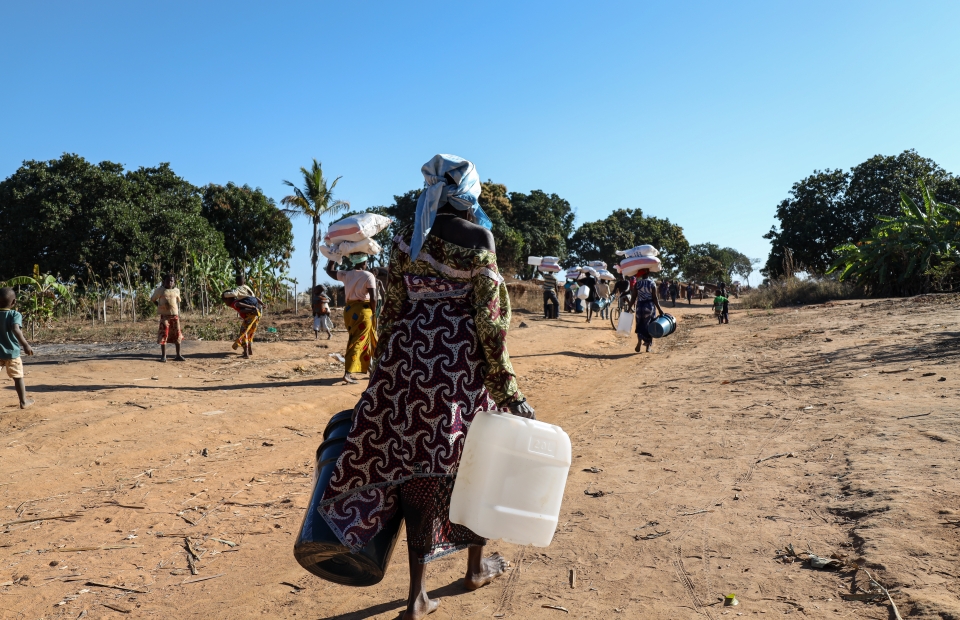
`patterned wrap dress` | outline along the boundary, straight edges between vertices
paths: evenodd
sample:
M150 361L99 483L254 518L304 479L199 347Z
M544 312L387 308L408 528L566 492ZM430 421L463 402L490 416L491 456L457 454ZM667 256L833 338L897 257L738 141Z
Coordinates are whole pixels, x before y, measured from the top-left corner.
M355 552L365 546L400 509L406 522L409 553L423 563L486 540L465 527L449 523L449 504L465 438L472 420L479 411L491 411L522 398L505 344L510 318L509 298L493 252L458 246L430 235L415 262L410 260L410 244L400 235L394 239L374 367L369 384L355 408L354 419L342 453L318 509L342 543Z
M644 344L648 345L652 344L653 339L648 330L648 325L657 318L656 308L653 300L653 296L656 286L653 281L646 278L638 278L635 289L637 297L635 323L636 324L635 331L640 337Z

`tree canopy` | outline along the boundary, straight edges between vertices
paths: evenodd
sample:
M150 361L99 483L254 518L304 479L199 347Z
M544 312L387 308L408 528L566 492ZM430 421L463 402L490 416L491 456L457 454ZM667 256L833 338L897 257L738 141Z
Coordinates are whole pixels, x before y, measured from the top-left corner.
M665 219L644 215L641 209L618 209L602 220L582 224L573 235L570 241L571 255L575 262L582 263L593 260L602 260L612 267L623 259L614 253L618 250L625 250L644 244L649 244L659 248L665 276L673 276L679 270L690 247L681 227Z
M711 243L693 245L683 260L682 269L684 276L690 279L700 281L713 280L719 277L728 282L733 281L735 275L745 279L753 272L753 266L758 260L753 260L733 248L721 246Z
M226 185L207 184L203 189L202 215L223 235L225 247L231 258L246 262L252 261L259 257L288 264L293 250L292 222L277 208L275 201L265 195L259 188L251 189L248 185L238 186L231 182Z
M0 183L0 237L17 240L17 251L8 253L0 264L0 280L33 272L36 264L44 272L82 281L113 276L120 265L126 265L155 280L159 271L180 270L191 254L220 258L234 256L250 260L265 253L288 258L292 239L289 223L261 192L233 185L208 187L203 191L175 174L168 163L126 171L122 164L106 161L94 164L73 153L48 161L25 161L19 169ZM215 204L240 209L229 217L213 208ZM225 242L224 231L230 235L229 243Z
M924 182L936 200L960 203L960 180L945 171L932 160L922 157L910 149L896 156L875 156L845 172L841 170L817 171L793 185L789 197L778 205L776 215L780 227L774 227L764 236L771 241L771 252L762 273L767 277L776 278L784 274L784 248L790 249L796 267L815 275L823 275L838 257L835 248L865 238L877 223L879 216L893 217L901 213L901 191L915 201L922 201L918 183Z

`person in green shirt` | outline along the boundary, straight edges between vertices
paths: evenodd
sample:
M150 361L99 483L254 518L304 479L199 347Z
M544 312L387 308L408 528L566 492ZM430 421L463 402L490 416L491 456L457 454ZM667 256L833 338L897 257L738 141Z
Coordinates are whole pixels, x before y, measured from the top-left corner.
M24 409L34 404L34 400L27 398L25 388L22 362L20 358L21 350L28 355L33 355L34 351L22 333L22 315L14 309L16 302L16 293L12 288L4 287L0 289L0 367L5 368L9 378L13 379L20 403L20 408Z
M728 323L728 298L723 295L723 291L718 291L713 301L714 312L718 319L718 324Z

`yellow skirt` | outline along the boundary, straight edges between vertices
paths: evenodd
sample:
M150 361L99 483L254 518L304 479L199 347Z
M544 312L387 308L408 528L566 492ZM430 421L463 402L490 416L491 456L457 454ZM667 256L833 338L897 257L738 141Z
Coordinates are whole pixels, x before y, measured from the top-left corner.
M234 350L238 349L248 343L252 344L261 315L259 309L256 313L240 314L242 319L242 323L239 336L234 342L232 346Z
M363 301L349 301L344 308L344 322L349 334L345 360L345 372L350 373L364 373L369 372L372 357L375 352L377 345L376 331L371 303Z

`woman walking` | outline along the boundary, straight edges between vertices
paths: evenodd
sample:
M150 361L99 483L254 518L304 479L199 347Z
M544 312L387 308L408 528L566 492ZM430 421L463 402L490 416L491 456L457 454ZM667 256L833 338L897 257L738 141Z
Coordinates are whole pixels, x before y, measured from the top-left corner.
M478 204L481 186L473 163L451 155L437 155L422 167L426 186L417 202L414 229L395 237L390 257L388 286L383 307L375 371L354 412L354 421L319 510L323 517L344 544L356 552L371 540L399 509L405 520L411 585L404 620L417 620L436 610L440 601L428 599L425 584L426 563L461 549L469 549L464 585L469 591L481 587L502 574L510 564L498 555L483 558L484 538L449 520L450 501L467 431L478 412L507 408L516 415L533 418L535 413L520 393L505 341L510 319L509 296L497 267L494 243L487 218Z
M652 337L648 330L648 325L659 316L664 315L659 303L659 298L656 284L648 278L649 270L643 269L638 272L633 300L631 300L631 309L635 303L636 310L635 321L638 340L635 352L641 352L641 347L645 345L645 351L649 353L652 343Z
M348 332L348 341L344 363L345 369L344 382L354 384L358 382L354 374L369 372L371 361L377 346L376 327L374 312L377 306L377 284L374 275L367 270L366 254L346 256L349 261L357 260L352 270L337 272L335 263L329 260L326 271L330 277L343 283L346 302L343 313L344 322Z

